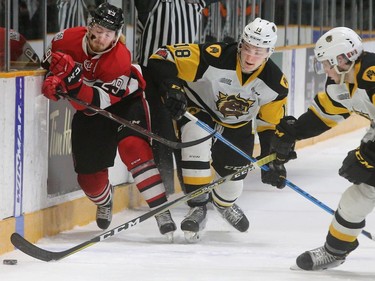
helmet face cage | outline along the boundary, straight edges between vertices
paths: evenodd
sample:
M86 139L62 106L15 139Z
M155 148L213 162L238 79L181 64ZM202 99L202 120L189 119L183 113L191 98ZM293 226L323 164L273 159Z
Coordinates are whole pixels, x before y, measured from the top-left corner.
M119 34L123 26L124 22L124 17L122 9L112 5L106 2L98 6L89 18L88 21L88 25L89 27L95 24L97 24L103 27L116 32L117 36Z
M319 62L328 61L332 67L337 66L338 64L338 56L342 55L350 62L356 61L363 51L363 46L362 41L360 37L357 33L350 29L345 27L338 27L332 29L324 34L316 43L314 50L316 60Z
M260 18L256 18L256 19L247 25L245 27L239 42L239 50L241 49L243 41L254 46L269 49L269 57L274 51L275 46L277 39L277 28L275 24L266 20Z

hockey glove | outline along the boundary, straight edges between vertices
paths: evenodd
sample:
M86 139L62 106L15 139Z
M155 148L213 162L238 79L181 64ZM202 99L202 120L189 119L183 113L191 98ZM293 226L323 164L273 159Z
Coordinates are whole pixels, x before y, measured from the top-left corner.
M276 131L274 135L271 140L271 153L276 152L276 158L279 163L285 163L293 159L297 158L296 152L294 150L296 139L296 131L294 125L297 120L292 116L286 116L280 120L280 123L276 127Z
M164 82L165 92L164 103L166 107L169 111L173 119L178 120L183 116L187 109L187 101L183 87L178 81L169 80Z
M375 187L375 143L372 141L365 143L362 142L359 148L356 149L349 152L347 156L344 160L342 166L339 170L339 175L345 178L351 182L357 184L364 183Z
M59 97L57 94L57 92L66 92L66 90L64 88L62 81L59 77L52 75L53 76L48 76L44 81L42 87L42 92L44 96L51 100L56 101L60 98Z
M261 172L261 178L263 183L268 184L275 186L279 189L281 189L285 187L286 183L286 170L283 163L278 162L278 160L275 160L268 164L268 171L266 171L262 169Z
M52 53L52 57L50 66L50 70L54 75L58 77L62 80L65 87L71 95L76 96L79 90L83 83L82 70L78 64L76 64L70 55L59 52L54 52L56 53Z

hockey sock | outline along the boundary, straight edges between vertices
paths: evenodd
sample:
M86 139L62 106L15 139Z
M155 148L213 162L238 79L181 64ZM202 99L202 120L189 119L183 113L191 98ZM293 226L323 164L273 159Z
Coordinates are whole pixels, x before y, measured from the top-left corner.
M122 160L128 168L132 175L138 189L149 206L150 208L154 208L168 201L167 200L164 184L163 183L159 172L154 161L151 146L143 139L135 136L131 136L122 140L119 144L119 153Z
M77 179L80 186L90 200L94 202L97 205L105 205L111 201L112 195L112 189L108 179L108 171L109 170L105 169L99 172L91 174L78 174Z

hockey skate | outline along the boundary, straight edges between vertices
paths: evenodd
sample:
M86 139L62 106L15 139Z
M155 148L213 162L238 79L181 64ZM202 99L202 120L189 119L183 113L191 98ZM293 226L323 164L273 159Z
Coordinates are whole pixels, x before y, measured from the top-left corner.
M111 196L110 194L110 200L107 204L103 205L97 205L96 219L97 225L100 228L104 230L108 228L111 223L112 219L113 198L113 194L114 190L112 185L110 185L109 184Z
M341 257L336 256L331 254L326 250L325 246L324 246L305 252L297 257L296 262L297 268L309 271L316 271L323 270L336 267L344 263L345 261L345 256ZM295 267L291 269L296 269Z
M199 241L200 239L200 231L204 229L206 224L206 221L207 209L206 205L201 206L191 207L189 212L181 223L181 229L184 233L185 239L188 243L194 243Z
M222 207L213 202L213 204L215 208L229 224L239 231L244 232L248 230L249 226L249 222L246 216L242 210L237 204L233 204L232 206L228 207Z
M104 230L108 228L111 222L112 218L112 208L113 204L111 199L111 201L105 205L102 206L98 205L97 207L96 218L97 226L102 229Z
M171 214L169 210L166 211L155 216L159 229L160 233L163 235L165 235L170 242L173 242L173 234L176 229L176 225L171 216Z

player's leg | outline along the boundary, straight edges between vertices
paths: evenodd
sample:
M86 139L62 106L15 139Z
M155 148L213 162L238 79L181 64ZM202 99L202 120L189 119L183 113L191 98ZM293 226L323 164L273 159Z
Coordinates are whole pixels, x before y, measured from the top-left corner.
M181 169L184 188L186 193L190 193L207 184L212 181L212 175L210 165L212 140L210 139L195 146L185 148L181 150ZM204 228L206 223L207 205L209 198L208 194L203 194L189 201L188 200L189 212L181 223L181 228L184 232L186 240L189 242L194 242L199 240L200 233ZM181 127L181 139L183 142L201 138L209 134L192 121L187 122L184 120Z
M243 187L243 180L246 176L246 173L234 181L228 181L215 188L212 192L212 202L217 211L221 214L226 221L236 229L241 232L247 231L249 227L249 222L246 216L240 207L235 203L242 193ZM219 141L216 141L212 149L212 165L216 173L217 178L231 174L240 169L250 164L249 160L239 155L225 144ZM249 155L252 155L254 144L254 136L252 133L252 124L250 123L240 128L230 129L232 128L224 128L222 132L223 136L236 146Z
M177 141L172 119L169 112L165 107L161 100L160 94L154 86L151 79L150 79L147 67L142 67L143 75L147 83L145 93L149 108L151 120L151 128L152 132L165 138L172 141ZM174 193L174 172L173 153L173 149L153 140L152 144L152 148L155 162L158 168L164 183L166 186L167 193Z
M102 229L108 228L112 219L113 188L109 181L107 168L113 165L117 147L116 138L116 132L110 120L100 115L88 116L81 112L77 112L73 117L72 126L72 151L75 170L77 174L78 183L88 198L97 205L96 220L98 227Z
M358 242L357 237L361 232L365 225L365 220L368 214L373 211L375 204L375 187L365 184L352 184L343 194L340 200L338 208L335 213L329 228L325 244L318 248L305 252L298 257L296 261L299 268L306 270L319 270L332 268L340 265L345 262L346 257L354 250L358 247Z
M167 202L166 189L154 160L154 156L148 139L125 126L118 127L118 136L119 140L118 147L119 154L122 160L132 175L135 183L142 196L152 210ZM130 98L123 101L121 105L117 106L113 110L124 118L141 126L147 129L149 128L147 107L146 102L141 96ZM157 215L156 218L161 234L166 235L169 239L173 239L173 233L177 228L172 218L169 209L161 214Z

